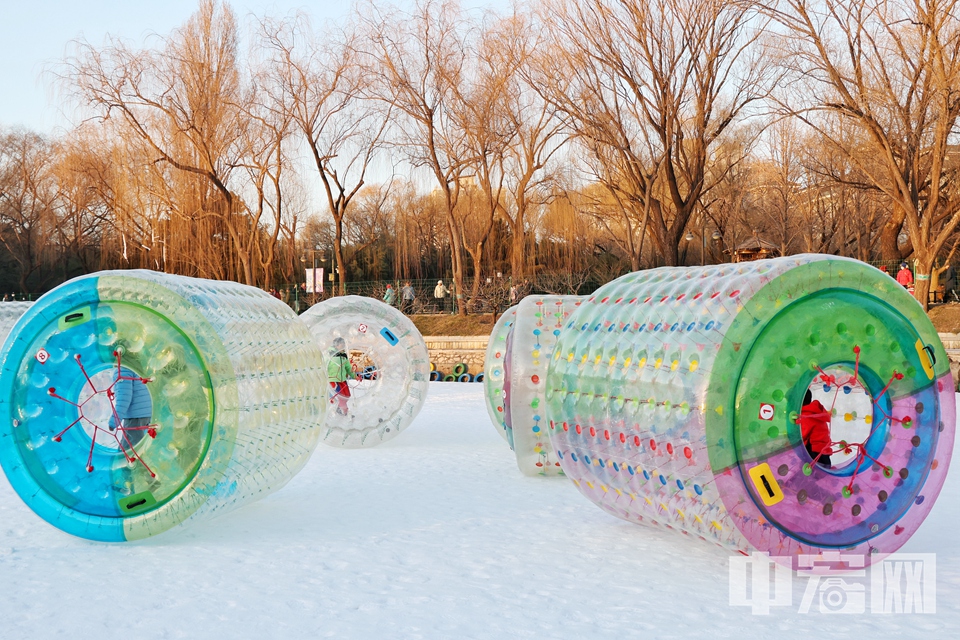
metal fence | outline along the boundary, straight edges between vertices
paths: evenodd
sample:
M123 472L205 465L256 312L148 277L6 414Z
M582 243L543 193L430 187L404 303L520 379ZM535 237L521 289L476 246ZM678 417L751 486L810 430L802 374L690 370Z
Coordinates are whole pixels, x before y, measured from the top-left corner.
M457 297L453 280L446 278L442 281L450 293L443 298L434 297L437 279L360 281L345 283L347 295L361 295L383 300L388 284L394 289L396 298L393 304L408 314L424 314L457 313L462 304L470 314L493 313L497 314L530 294L575 295L588 295L605 283L585 272L539 274L515 281L508 277L483 277L474 292L475 279L469 278L464 281L464 291ZM270 291L299 313L320 301L335 295L339 290L326 281L323 293L308 293L305 284L285 284ZM895 278L901 264L906 262L915 278L913 262L909 260L887 260L868 263ZM960 302L956 291L932 290L929 303ZM35 301L41 294L8 293L3 296L6 301ZM404 300L402 290L407 281L415 291L413 301Z
M408 314L426 314L457 313L463 305L469 314L499 313L531 294L573 295L588 295L604 283L590 280L587 274L542 274L517 281L502 277L485 277L478 282L472 278L465 279L463 291L458 293L452 280L443 278L442 282L448 293L440 299L434 294L438 284L438 279L361 281L345 283L346 295L359 295L384 300L389 285L393 288L395 298L392 304ZM315 303L338 294L339 288L325 286L323 293L308 293L305 285L286 284L271 292L299 313ZM413 300L405 299L404 288L407 283L413 288Z

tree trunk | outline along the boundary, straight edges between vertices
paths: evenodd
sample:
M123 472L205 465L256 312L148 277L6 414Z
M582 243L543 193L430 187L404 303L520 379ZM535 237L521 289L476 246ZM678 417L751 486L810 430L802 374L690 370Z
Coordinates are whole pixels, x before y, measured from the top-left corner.
M448 210L448 229L450 238L451 262L455 290L454 297L458 315L464 316L467 314L464 302L464 282L463 269L462 248L459 235L456 230L455 221L452 211Z
M334 216L335 226L335 244L334 248L335 262L335 287L341 296L346 294L345 282L346 278L346 266L344 261L342 249L343 231L343 213Z
M918 258L915 263L915 273L914 296L926 312L929 306L929 295L931 283L931 274L933 267L933 262L936 256L924 256Z
M471 302L478 298L481 281L482 259L484 246L484 242L478 242L473 251L468 250L473 262L473 266L474 280L472 286L470 297Z
M511 274L515 282L526 277L526 235L522 219L518 216L516 221L513 226L512 232L511 263Z

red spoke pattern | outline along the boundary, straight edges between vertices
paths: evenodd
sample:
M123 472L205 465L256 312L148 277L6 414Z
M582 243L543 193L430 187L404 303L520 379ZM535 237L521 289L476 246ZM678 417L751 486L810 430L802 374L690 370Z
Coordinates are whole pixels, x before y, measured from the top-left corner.
M78 424L82 422L92 427L93 431L86 467L87 472L92 472L94 468L92 462L94 449L98 435L102 433L104 438L108 439L112 438L129 463L139 462L154 479L156 475L144 461L128 437L126 432L145 431L150 438L156 438L158 425L150 424L145 426L125 427L116 410L114 386L121 381L136 381L146 385L153 380L137 376L123 376L121 365L122 355L120 351L114 351L117 375L111 384L103 389L98 389L84 367L79 354L74 358L86 381L84 388L89 386L91 394L79 404L57 394L55 387L48 388L49 395L76 407L80 416L64 429L55 435L53 440L60 443L64 434ZM85 414L84 408L90 401L100 395L107 399L116 428L112 429L102 426Z
M831 441L828 450L823 450L813 459L813 464L807 463L809 467L805 471L811 471L816 467L821 456L830 456L841 452L848 455L856 451L853 473L844 490L844 494L849 497L853 491L853 486L859 472L861 464L868 458L882 468L884 475L889 478L893 472L892 468L882 463L868 453L865 445L884 422L901 423L909 428L910 418L900 419L888 414L879 402L895 382L903 379L904 375L895 369L888 382L873 401L873 411L882 417L878 420L873 420L870 432L862 441L851 443L844 441ZM860 347L856 345L853 350L856 356L854 372L850 378L840 382L836 381L836 376L828 375L820 367L816 367L820 374L819 378L822 382L834 389L834 397L826 417L832 417L832 411L842 387L847 386L863 388L867 392L860 383L858 378L860 357ZM811 414L812 417L822 417L817 414Z

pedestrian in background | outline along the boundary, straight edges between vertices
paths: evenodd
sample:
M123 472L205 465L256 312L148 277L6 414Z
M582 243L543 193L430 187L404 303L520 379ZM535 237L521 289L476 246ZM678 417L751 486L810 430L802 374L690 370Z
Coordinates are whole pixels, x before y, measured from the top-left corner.
M408 313L412 311L415 299L415 291L410 282L406 281L401 291L401 301L400 310L404 313Z
M434 296L439 312L446 312L446 298L449 294L449 290L445 286L442 279L437 282L434 292Z
M956 272L952 264L949 264L943 275L943 286L944 288L942 302L956 301L957 299L956 291L957 281Z
M903 286L908 288L909 286L913 284L914 280L912 273L908 267L907 262L902 262L896 277L896 281Z
M386 291L383 297L382 301L392 307L396 299L396 291L393 289L392 284L388 284Z

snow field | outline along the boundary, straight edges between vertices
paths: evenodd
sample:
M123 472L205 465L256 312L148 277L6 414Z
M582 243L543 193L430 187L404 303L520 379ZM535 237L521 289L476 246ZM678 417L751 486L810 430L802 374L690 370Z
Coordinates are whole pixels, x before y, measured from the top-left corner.
M423 410L402 436L373 449L319 448L298 476L276 493L224 516L137 542L121 544L94 543L70 536L44 523L21 502L4 478L0 487L0 638L323 638L742 638L879 637L952 638L960 626L960 472L952 469L935 509L901 553L937 553L937 613L932 615L834 615L797 613L807 579L795 575L793 605L760 617L728 604L728 553L671 531L628 524L591 505L566 478L524 477L517 469L514 456L489 422L481 384L432 383Z

